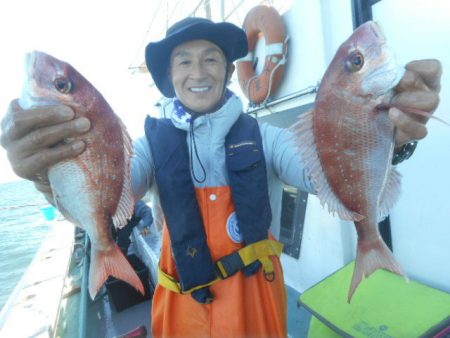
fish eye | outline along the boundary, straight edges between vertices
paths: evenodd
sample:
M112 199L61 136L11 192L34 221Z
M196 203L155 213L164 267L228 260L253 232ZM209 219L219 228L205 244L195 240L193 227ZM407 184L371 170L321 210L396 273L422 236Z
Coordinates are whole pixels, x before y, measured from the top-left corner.
M64 94L66 94L70 92L72 86L70 81L67 78L63 77L57 77L53 82L56 89L60 92Z
M353 72L361 69L364 63L364 58L362 54L358 51L353 51L348 57L346 62L346 66L348 70Z

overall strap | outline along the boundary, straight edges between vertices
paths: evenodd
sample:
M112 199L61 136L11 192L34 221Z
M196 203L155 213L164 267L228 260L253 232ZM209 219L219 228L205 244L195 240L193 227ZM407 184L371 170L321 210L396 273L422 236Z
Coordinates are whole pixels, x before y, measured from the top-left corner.
M148 117L145 124L145 132L150 145L154 164L155 179L159 189L161 205L164 212L171 240L173 254L180 280L178 280L159 269L159 284L170 290L181 294L191 293L204 288L222 279L228 278L243 269L250 268L256 263L261 263L267 276L273 275L274 268L270 256L281 256L282 244L268 239L268 231L271 221L271 211L268 193L266 168L259 126L255 119L242 113L231 129L225 140L227 169L240 232L242 233L245 247L213 262L207 244L205 231L189 168L189 153L186 140L186 132L175 127L169 119L157 119ZM252 269L252 274L259 269Z
M159 190L161 204L166 220L171 240L173 254L180 280L181 289L185 292L195 289L200 285L208 285L217 279L213 261L207 243L204 226L189 168L189 154L186 139L187 133L175 127L169 119L158 119L147 117L145 124L145 133L150 145L154 165L155 177Z
M244 239L245 244L251 244L268 238L268 232L272 218L268 190L266 166L262 142L259 125L255 118L242 113L231 129L226 138L225 144L226 148L226 162L231 189L236 211L239 227Z

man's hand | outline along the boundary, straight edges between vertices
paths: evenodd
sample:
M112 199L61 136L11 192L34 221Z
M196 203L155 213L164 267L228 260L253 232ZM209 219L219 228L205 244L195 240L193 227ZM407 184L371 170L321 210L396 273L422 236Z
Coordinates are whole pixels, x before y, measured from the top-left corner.
M69 143L66 141L88 131L91 123L85 118L74 118L74 112L68 106L57 106L37 107L25 110L21 108L16 99L10 103L7 113L1 122L1 145L6 149L8 158L15 173L19 176L29 180L34 181L37 189L44 192L46 183L48 184L47 169L52 165L61 161L78 155L85 149L84 141L77 140Z
M395 89L396 93L391 102L392 107L389 111L389 116L397 128L396 137L396 146L399 147L409 142L422 139L427 135L426 123L429 118L412 113L415 111L420 111L432 114L436 109L439 103L440 82L442 73L442 68L441 63L437 60L432 59L413 61L406 65L406 71L403 77Z

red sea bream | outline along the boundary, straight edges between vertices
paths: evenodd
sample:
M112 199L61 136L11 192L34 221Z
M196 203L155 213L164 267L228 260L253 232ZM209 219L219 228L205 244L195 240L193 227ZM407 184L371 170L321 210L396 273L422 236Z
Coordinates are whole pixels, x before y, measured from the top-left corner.
M143 293L144 289L141 281L112 238L111 231L112 226L119 228L124 226L133 213L134 201L131 190L130 175L130 160L132 153L132 142L123 124L100 93L76 70L70 65L47 54L35 51L27 55L26 70L27 74L23 92L19 102L23 108L56 104L62 104L72 107L76 117L86 116L91 122L91 131L80 137L86 144L86 150L75 158L63 161L49 168L48 177L53 193L54 203L63 215L76 225L87 230L91 243L91 262L89 276L89 292L93 299L109 275L125 281Z
M387 107L393 94L393 88L401 78L403 71L396 63L393 53L387 46L383 34L375 22L367 22L358 28L339 48L322 79L316 98L315 109L302 115L292 129L322 205L327 203L329 212L338 214L342 219L353 221L356 227L358 242L356 262L348 297L350 301L360 281L378 269L383 268L402 275L403 271L380 236L377 223L388 215L398 196L400 188L400 175L391 164L394 147L395 128L383 107Z

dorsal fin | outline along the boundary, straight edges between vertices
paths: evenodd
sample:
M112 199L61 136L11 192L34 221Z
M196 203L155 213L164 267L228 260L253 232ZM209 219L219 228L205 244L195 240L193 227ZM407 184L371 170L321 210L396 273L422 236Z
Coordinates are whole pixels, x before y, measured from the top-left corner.
M355 221L360 221L365 217L350 210L343 205L332 189L326 178L322 165L318 156L313 128L313 118L314 110L310 110L300 115L298 121L293 125L290 128L294 135L294 140L298 148L304 165L310 176L318 197L322 205L328 204L328 211L331 213L337 213L341 219Z
M119 118L119 122L121 129L122 133L122 137L124 152L124 166L125 170L121 196L115 213L112 218L114 226L117 228L121 228L126 225L128 220L132 217L134 210L134 198L131 187L131 159L133 155L133 150L132 141L129 135L126 130L125 126Z
M380 199L378 210L378 220L380 221L384 219L385 217L389 215L390 211L394 205L398 198L400 193L401 179L401 175L394 166L390 170L383 192Z

